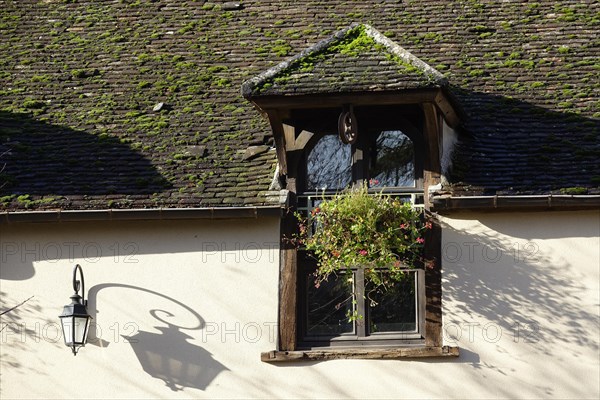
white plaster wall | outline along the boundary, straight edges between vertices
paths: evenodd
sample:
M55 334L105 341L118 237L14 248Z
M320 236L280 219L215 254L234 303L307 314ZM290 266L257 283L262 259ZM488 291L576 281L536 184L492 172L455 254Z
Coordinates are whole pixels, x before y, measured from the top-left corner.
M461 358L449 360L349 360L273 365L260 362L260 352L275 348L274 327L277 317L278 256L274 247L278 241L278 219L231 221L2 225L1 238L0 292L3 310L31 296L36 296L15 312L1 316L0 398L479 398L596 398L599 392L599 328L598 289L600 261L600 213L561 213L474 215L444 219L444 302L446 343L461 346ZM76 263L83 265L91 305L101 338L83 348L75 358L56 336L57 316L68 301L72 266ZM131 337L138 342L129 344L123 336ZM509 251L519 248L518 258Z
M446 343L461 346L462 369L456 377L462 388L464 398L598 398L600 394L600 285L600 211L590 212L572 212L493 214L467 215L444 219L443 240L443 272L444 330Z

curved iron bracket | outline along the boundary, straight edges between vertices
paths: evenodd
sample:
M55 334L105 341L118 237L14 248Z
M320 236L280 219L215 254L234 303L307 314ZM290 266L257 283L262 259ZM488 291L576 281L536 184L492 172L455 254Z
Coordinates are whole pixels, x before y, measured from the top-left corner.
M81 298L82 300L82 304L87 307L87 302L84 297L85 293L84 278L81 266L78 264L76 264L73 270L73 288L75 292L76 295L79 295L80 285L81 285L82 294ZM76 279L77 271L79 271L81 281L80 281Z

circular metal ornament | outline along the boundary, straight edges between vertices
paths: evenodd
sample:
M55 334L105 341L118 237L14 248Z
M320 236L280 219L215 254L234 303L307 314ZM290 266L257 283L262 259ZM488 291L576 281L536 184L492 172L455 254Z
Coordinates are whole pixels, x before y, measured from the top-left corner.
M351 144L355 143L358 137L357 121L352 109L342 111L339 117L338 122L338 131L340 139L344 144Z

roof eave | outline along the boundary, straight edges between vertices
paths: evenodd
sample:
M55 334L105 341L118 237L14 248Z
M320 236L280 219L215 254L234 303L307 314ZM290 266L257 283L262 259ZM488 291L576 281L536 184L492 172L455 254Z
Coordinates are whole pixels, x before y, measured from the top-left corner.
M535 196L470 196L456 197L452 196L440 197L434 197L432 200L432 211L442 214L447 214L466 211L471 212L492 212L515 211L558 211L581 210L600 210L600 195L539 195Z
M200 208L167 208L145 209L116 209L94 210L61 210L39 211L7 211L0 214L0 224L19 223L77 222L104 221L137 221L160 220L187 220L210 219L253 219L263 217L283 217L283 206L254 206L252 207L222 207Z

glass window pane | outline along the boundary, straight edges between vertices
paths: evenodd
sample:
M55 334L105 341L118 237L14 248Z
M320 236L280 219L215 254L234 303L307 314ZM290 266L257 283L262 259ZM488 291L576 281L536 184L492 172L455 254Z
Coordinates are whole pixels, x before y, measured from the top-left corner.
M370 187L415 187L414 156L414 146L410 138L400 131L382 131L376 141L376 156L371 166L370 174L371 180Z
M348 186L352 180L351 163L351 146L343 144L336 135L324 135L318 142L309 154L307 162L307 189L312 190L337 189L342 189Z
M353 284L352 279L345 276L330 276L327 281L323 281L319 285L315 285L313 274L308 274L307 279L307 335L312 336L329 336L353 332L353 323L348 321L348 315L352 314L354 305L352 292Z
M400 281L389 281L388 285L376 287L372 285L367 284L365 294L369 309L370 333L393 332L415 332L417 328L416 285L416 272L405 272L405 278Z

